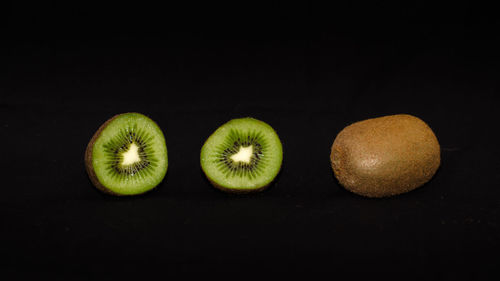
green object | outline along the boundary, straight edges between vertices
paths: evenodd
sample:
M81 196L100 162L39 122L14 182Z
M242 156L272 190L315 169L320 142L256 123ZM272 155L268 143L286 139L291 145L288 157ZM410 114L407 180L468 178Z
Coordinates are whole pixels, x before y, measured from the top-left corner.
M272 127L266 123L252 118L241 118L239 119L234 119L222 125L210 136L202 147L200 159L202 168L208 179L215 187L227 192L242 193L246 193L260 191L266 188L275 179L281 168L283 153L281 141Z
M167 171L168 161L166 144L164 136L158 125L148 117L139 113L125 113L114 116L103 124L94 135L88 145L85 155L86 169L93 184L101 191L114 195L137 195L148 191L154 188L162 181Z

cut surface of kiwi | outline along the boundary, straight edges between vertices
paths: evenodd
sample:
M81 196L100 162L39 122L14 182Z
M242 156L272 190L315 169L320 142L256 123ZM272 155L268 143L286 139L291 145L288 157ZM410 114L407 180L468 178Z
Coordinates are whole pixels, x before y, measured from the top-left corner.
M93 184L101 191L114 195L136 195L149 191L158 185L163 179L167 171L168 163L166 141L162 131L154 121L141 113L125 113L116 115L104 123L93 136L87 147L85 154L85 164L87 172Z
M283 153L281 141L272 127L266 123L253 118L244 118L234 119L220 126L206 141L202 147L200 159L202 168L208 179L215 187L224 191L235 193L246 193L260 191L266 188L275 179L281 168Z

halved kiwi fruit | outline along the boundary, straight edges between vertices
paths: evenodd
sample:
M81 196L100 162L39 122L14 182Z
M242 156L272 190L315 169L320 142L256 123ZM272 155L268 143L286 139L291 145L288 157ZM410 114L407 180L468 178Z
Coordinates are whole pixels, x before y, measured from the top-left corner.
M281 169L283 154L281 141L272 127L266 123L252 118L242 118L231 120L220 127L207 139L202 148L200 159L202 168L208 179L216 188L233 193L249 193L263 190L270 185Z
M116 115L104 123L93 136L87 147L85 154L85 164L87 172L92 182L99 190L112 195L136 195L149 191L158 185L163 179L166 173L168 165L167 151L165 139L161 130L155 122L146 116L139 113L125 113Z

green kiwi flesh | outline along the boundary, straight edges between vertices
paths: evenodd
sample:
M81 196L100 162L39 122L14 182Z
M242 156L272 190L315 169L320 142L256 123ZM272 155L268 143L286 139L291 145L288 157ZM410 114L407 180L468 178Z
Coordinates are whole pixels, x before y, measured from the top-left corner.
M369 197L386 197L411 191L421 186L432 178L440 165L440 148L437 138L429 126L423 121L417 117L405 114L399 114L365 120L347 126L337 135L332 146L330 158L333 171L340 184L348 190L357 194Z
M236 193L249 193L264 190L275 179L281 168L283 153L281 141L273 128L265 122L250 118L234 119L220 126L205 142L201 150L200 160L202 169L211 183L217 188L227 192Z
M163 133L157 124L146 116L139 113L125 113L116 115L101 125L88 144L85 154L85 166L91 182L100 190L106 193L119 196L126 195L135 195L147 192L157 186L163 179L167 171L168 163L166 143Z

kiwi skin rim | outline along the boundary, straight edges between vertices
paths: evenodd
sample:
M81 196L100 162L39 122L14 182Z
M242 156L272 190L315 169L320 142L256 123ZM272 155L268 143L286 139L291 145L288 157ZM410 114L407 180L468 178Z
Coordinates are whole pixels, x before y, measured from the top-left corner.
M283 163L283 159L280 163L280 164L278 172L273 180L267 184L261 187L253 189L238 189L228 188L220 185L214 181L202 170L205 175L207 179L215 188L228 193L235 194L249 194L261 192L265 190L271 185L273 184L281 172L282 167ZM207 139L204 144L209 140L211 136L215 134L217 130L215 130ZM247 118L254 119L259 121L261 121L252 117L245 117ZM277 137L279 138L279 137L276 132ZM275 132L274 128L270 127L274 130ZM280 142L281 144L281 140L280 138Z
M254 189L233 189L224 187L220 185L213 181L207 176L208 177L206 177L213 186L218 189L225 192L235 194L248 194L255 193L263 191L269 187L274 181L275 180L272 181L268 184L264 186ZM280 169L281 171L281 167L280 165ZM279 174L280 170L278 173Z
M117 193L109 189L100 183L97 177L92 163L93 147L96 141L100 136L102 132L108 125L111 122L118 117L125 114L136 113L134 112L126 112L128 113L123 113L115 115L102 124L92 137L87 146L84 159L85 161L85 167L89 177L94 186L99 190L107 194L117 196L133 196L142 194L151 191L157 187L145 191L141 193L133 194L123 194ZM150 117L149 119L156 124ZM145 114L137 113L143 115Z

